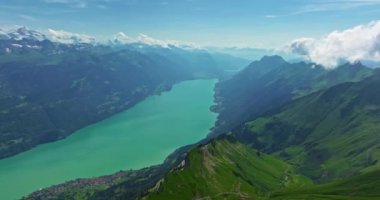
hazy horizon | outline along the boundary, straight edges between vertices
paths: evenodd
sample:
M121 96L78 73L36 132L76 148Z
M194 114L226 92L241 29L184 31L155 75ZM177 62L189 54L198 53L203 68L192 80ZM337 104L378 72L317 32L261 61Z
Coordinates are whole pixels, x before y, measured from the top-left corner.
M296 39L305 37L320 38L336 30L344 30L359 25L366 24L380 18L380 1L376 0L314 0L305 2L300 0L282 1L253 1L243 0L237 1L185 0L181 1L167 0L129 0L125 1L117 0L40 0L34 1L16 0L14 1L7 1L6 5L0 5L1 25L6 26L20 25L40 30L53 29L89 35L103 41L112 38L120 32L133 38L138 37L142 34L162 40L173 40L183 43L189 43L204 47L209 46L222 47L278 48Z

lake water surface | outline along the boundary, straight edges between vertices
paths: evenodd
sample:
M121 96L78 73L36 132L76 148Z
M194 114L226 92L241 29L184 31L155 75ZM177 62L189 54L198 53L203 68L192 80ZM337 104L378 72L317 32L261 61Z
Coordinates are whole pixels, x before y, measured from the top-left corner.
M81 129L65 139L55 142L41 145L31 150L6 159L0 160L0 200L17 199L41 188L64 182L73 179L99 176L113 173L125 169L137 169L160 163L177 148L189 144L196 142L204 138L216 120L216 114L208 110L213 103L213 88L216 80L193 80L180 83L174 86L171 91L166 92L159 96L152 96L128 110L100 122Z

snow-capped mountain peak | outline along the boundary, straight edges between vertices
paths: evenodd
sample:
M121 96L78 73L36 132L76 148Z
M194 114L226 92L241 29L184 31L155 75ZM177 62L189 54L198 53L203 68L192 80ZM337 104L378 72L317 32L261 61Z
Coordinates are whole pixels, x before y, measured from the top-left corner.
M10 37L6 32L6 31L0 28L0 40L10 39Z
M7 31L6 34L8 35L9 39L20 40L26 39L38 41L42 41L46 39L46 36L42 33L38 31L30 29L24 26L25 27L19 27L19 28Z
M154 38L145 34L141 34L141 33L136 37L132 37L122 32L120 32L114 36L114 40L109 42L112 45L129 45L133 44L137 45L142 48L145 46L150 47L169 48L177 48L184 49L188 50L201 49L201 48L193 44L188 43L184 43L174 40L163 40Z
M33 30L23 26L22 27L18 27L6 30L0 28L0 40L14 40L18 41L26 39L24 40L38 41L49 40L52 42L66 44L78 44L87 43L91 44L95 43L95 38L84 34L71 33L66 31L49 29L47 31L43 31Z
M99 43L94 37L84 34L73 33L61 30L48 29L45 31L33 30L28 28L24 26L19 26L8 29L4 29L0 28L0 41L9 40L13 44L17 44L17 47L21 48L22 47L34 46L36 42L41 42L47 40L54 43L68 45L77 45L86 44L95 45ZM108 43L110 45L120 46L127 45L134 45L140 48L148 47L161 48L165 48L169 49L174 48L178 48L187 50L191 50L200 49L200 47L190 43L185 43L173 40L167 40L157 39L152 37L145 34L140 34L135 37L129 36L122 32L120 32L114 36L113 40ZM15 45L11 46L15 48Z
M87 43L92 44L96 42L95 38L91 36L83 34L71 33L66 31L60 30L58 30L48 29L47 36L50 41L59 43L68 44L76 44Z

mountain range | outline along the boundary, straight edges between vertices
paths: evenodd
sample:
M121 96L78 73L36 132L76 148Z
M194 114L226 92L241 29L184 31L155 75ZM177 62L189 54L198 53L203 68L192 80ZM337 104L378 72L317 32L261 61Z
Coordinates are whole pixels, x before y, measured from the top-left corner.
M240 72L219 82L215 88L217 105L212 108L219 113L218 121L208 138L198 143L181 148L168 157L163 164L146 168L141 170L123 171L113 175L91 179L79 179L38 191L30 195L26 199L206 199L380 199L379 162L380 150L378 133L379 129L380 100L379 96L380 72L366 67L359 62L345 64L334 69L327 70L322 66L311 63L288 63L278 56L271 56L252 63Z
M217 124L213 131L213 135L225 132L238 125L263 114L268 111L305 95L312 93L321 89L330 87L337 84L349 81L358 81L372 74L372 70L366 67L359 62L351 64L348 63L337 67L333 69L327 69L322 66L311 63L302 62L292 63L286 62L281 56L264 56L261 60L253 62L230 79L218 83L215 89L216 93L215 97L218 104L212 108L219 113Z
M137 43L118 45L105 45L82 42L74 36L68 38L74 41L69 43L53 39L40 32L22 27L15 30L1 33L0 46L0 118L1 122L0 131L0 158L8 157L27 150L37 145L65 138L76 130L99 121L119 112L126 110L147 97L170 89L172 85L184 80L222 77L227 66L223 65L219 58L203 50L193 49L189 50L176 47L164 47L153 45ZM230 56L223 58L230 61L228 67L239 67L242 63L246 63L245 59Z

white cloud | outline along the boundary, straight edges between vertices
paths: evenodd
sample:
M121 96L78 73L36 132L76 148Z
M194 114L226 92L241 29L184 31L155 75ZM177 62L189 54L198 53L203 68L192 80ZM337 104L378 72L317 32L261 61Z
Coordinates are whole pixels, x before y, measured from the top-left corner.
M114 36L114 38L113 42L116 44L125 44L140 43L151 46L157 46L161 47L166 48L176 47L184 49L200 49L200 47L194 44L190 43L186 43L175 40L163 40L154 38L145 34L140 33L137 37L133 37L129 36L122 32L120 32Z
M21 15L23 14L17 16L25 20L30 21L36 21L38 20L34 17L29 15Z
M4 31L1 27L0 30L0 40L10 39L10 37L6 31Z
M263 17L272 19L274 18L277 18L279 16L275 15L266 15Z
M310 1L304 6L299 10L293 13L294 15L307 13L314 12L334 11L339 10L343 10L354 9L360 7L366 6L379 5L380 4L380 0L313 0L311 1Z
M353 28L341 31L335 31L320 39L308 38L304 38L296 39L285 47L286 50L296 54L305 56L315 63L323 65L328 68L333 68L344 62L368 61L375 62L380 62L380 21L375 21L365 25L360 25Z
M107 6L102 4L98 4L96 7L100 9L108 9L108 7Z
M87 2L83 0L45 0L46 3L50 3L63 4L68 5L74 8L85 8L87 6Z
M131 37L122 32L117 33L114 37L114 40L113 41L117 44L127 44L135 42L135 40Z
M58 30L48 29L47 36L51 41L61 43L68 44L87 43L93 43L95 42L95 38L94 37L83 34L72 33L61 30Z
M281 14L279 13L275 15L266 15L263 17L269 18L273 18L286 17L306 14L310 13L323 12L331 12L342 11L349 12L349 10L352 10L363 7L374 6L380 5L380 0L309 0L303 4L301 4L298 6L294 6L295 10L289 11L291 12Z
M160 46L166 48L168 48L171 43L172 42L168 41L156 39L145 34L140 34L137 36L137 40L138 42L153 46Z
M89 35L69 32L62 30L46 29L48 30L33 30L23 26L12 26L8 27L4 26L0 26L0 40L14 39L17 40L28 39L40 41L47 39L53 42L67 44L74 44L85 43L94 45L102 43L106 41L99 41L94 37ZM175 40L163 40L154 38L145 34L139 34L138 36L134 37L129 36L123 32L119 32L114 36L112 40L107 40L115 45L134 44L143 44L151 46L158 46L164 48L170 48L175 47L185 49L201 49L200 47L192 43L186 43Z
M0 27L0 40L12 39L17 40L28 39L32 40L41 41L47 39L53 42L61 43L66 44L73 44L84 43L95 44L96 42L94 37L88 35L75 33L71 33L66 31L49 29L47 30L36 30L30 29L24 26L15 26L17 25L9 27Z

